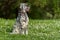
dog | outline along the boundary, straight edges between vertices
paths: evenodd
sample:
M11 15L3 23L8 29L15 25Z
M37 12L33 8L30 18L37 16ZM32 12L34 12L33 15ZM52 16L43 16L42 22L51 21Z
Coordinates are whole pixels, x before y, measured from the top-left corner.
M28 13L30 9L30 5L29 7L27 3L21 3L19 8L18 11L18 15L16 21L15 25L14 23L12 34L28 34L28 25L29 19L27 13L27 11Z

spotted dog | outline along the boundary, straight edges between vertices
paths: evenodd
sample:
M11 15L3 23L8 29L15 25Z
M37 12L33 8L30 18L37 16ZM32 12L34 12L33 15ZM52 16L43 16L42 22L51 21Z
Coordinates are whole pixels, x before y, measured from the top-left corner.
M14 23L12 34L28 34L28 25L29 19L27 13L28 11L29 13L30 5L29 7L27 3L21 3L18 11L18 15L16 21L15 25Z

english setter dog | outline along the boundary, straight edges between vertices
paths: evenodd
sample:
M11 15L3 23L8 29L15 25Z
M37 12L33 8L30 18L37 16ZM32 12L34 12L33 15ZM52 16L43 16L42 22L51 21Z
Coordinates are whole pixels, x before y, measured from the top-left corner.
M16 21L16 22L13 27L13 30L11 34L28 34L28 25L29 19L27 13L28 11L29 13L30 5L29 7L27 3L21 3L18 11L18 15Z

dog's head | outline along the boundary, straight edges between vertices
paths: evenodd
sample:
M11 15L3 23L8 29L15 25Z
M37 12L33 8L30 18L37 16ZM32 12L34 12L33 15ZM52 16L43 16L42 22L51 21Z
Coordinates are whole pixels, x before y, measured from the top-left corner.
M24 12L29 12L30 8L30 6L26 3L21 3L20 5L20 9Z

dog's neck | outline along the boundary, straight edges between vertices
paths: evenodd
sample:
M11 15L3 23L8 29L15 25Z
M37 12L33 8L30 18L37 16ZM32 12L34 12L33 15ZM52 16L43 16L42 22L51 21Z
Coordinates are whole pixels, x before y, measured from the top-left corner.
M26 10L22 10L21 9L20 14L24 14L28 12L24 11Z

